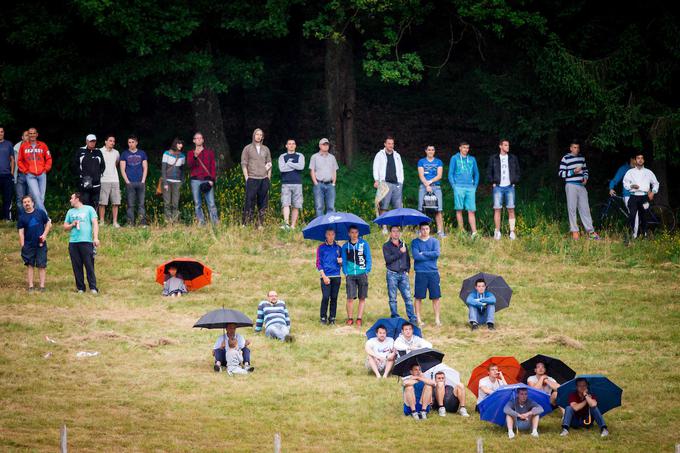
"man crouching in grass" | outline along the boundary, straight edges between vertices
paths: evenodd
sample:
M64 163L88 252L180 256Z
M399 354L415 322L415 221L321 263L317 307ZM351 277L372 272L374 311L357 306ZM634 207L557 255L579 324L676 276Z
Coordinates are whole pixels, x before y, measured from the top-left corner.
M403 398L404 402L403 409L406 416L410 415L415 419L427 419L427 413L430 411L433 389L436 383L423 375L419 364L412 364L410 371L410 376L404 377L402 382L403 388Z

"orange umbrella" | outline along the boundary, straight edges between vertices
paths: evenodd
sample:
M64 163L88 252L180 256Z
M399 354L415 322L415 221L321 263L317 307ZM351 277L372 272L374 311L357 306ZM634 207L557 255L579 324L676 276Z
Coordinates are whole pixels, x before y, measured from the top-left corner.
M168 268L174 266L177 270L177 275L184 280L188 291L194 291L211 284L212 270L208 267L195 259L187 258L175 258L158 266L156 270L156 280L159 284L163 285L167 277L168 272Z
M500 371L502 372L507 384L512 384L519 383L523 372L521 365L513 356L499 356L489 358L475 368L472 372L467 386L472 391L474 395L478 395L479 385L479 380L489 375L488 368L491 364L497 365Z

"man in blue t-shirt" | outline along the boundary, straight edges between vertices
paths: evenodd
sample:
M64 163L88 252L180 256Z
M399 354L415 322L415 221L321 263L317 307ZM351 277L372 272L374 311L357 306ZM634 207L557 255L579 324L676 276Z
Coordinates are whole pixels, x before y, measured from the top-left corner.
M39 287L41 292L45 292L45 284L47 260L47 247L46 238L51 228L51 222L47 214L42 210L36 210L31 196L27 195L22 198L23 213L21 212L17 222L17 226L21 248L21 256L27 269L27 274L28 292L34 291L34 268L38 268L39 274Z
M148 169L148 161L146 153L142 150L138 149L138 138L133 135L128 138L128 150L124 151L120 157L120 166L121 174L126 184L127 204L127 219L130 226L134 225L135 221L135 207L138 207L138 220L140 225L146 226L145 209L145 186Z
M12 143L4 139L5 132L3 127L0 127L0 196L2 196L2 210L0 213L0 218L4 220L10 220L10 213L14 184L13 173L17 163L15 159Z
M435 217L439 237L445 237L443 225L443 197L440 184L443 174L443 163L440 159L435 157L435 147L430 145L425 149L426 157L419 160L417 165L420 182L418 197L418 210L425 212L423 209L423 201L426 193L435 195L438 203L436 210Z
M71 261L78 293L82 294L85 290L83 267L87 273L87 281L92 294L98 294L94 264L94 259L99 242L98 236L99 230L97 213L91 206L82 204L80 193L76 192L71 195L70 203L72 207L67 213L63 225L65 231L70 232L69 247L69 254Z

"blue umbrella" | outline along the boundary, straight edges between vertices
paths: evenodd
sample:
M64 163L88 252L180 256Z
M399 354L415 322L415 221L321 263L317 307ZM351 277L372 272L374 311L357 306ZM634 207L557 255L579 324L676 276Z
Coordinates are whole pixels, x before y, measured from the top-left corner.
M519 389L527 389L528 393L528 398L541 406L545 410L540 416L542 417L550 413L553 409L550 403L550 396L540 390L530 387L525 384L514 384L503 386L496 390L484 399L478 406L480 413L480 419L489 422L495 423L501 426L506 426L504 408L508 402L517 398L517 393Z
M400 226L418 225L424 222L431 222L430 218L417 210L409 208L397 208L399 209L394 209L387 212L374 219L373 222L379 225Z
M408 321L402 318L383 318L377 320L366 332L366 337L369 339L376 337L376 331L379 326L385 327L387 331L387 336L396 339L401 332L403 324L407 323ZM414 325L413 330L414 335L422 337L422 333L420 328Z
M578 375L573 379L561 385L558 389L556 404L562 407L567 407L569 404L568 399L570 394L576 391L576 379L583 378L587 380L589 388L589 392L594 395L597 402L597 406L602 414L621 405L622 394L623 390L603 375L594 374L592 375Z
M331 229L335 230L336 234L336 240L349 240L348 231L350 226L354 225L358 227L360 236L370 234L370 226L362 219L354 214L341 212L332 212L316 218L303 229L303 238L325 242L325 234L326 230Z

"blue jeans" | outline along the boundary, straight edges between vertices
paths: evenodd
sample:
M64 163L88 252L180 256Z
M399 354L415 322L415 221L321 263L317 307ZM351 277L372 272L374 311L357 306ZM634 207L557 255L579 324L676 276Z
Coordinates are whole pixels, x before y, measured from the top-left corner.
M220 361L221 365L226 367L226 349L219 348L214 350L214 355L215 361ZM243 362L250 364L250 355L251 353L249 347L245 347L241 350L243 357Z
M290 327L280 323L276 323L278 324L273 324L266 327L265 332L266 337L277 339L284 342L286 336L289 335Z
M591 423L587 425L585 424L583 419L576 416L575 412L571 406L567 406L563 419L562 424L563 428L567 428L572 427L576 428L592 426L592 421L596 422L600 429L606 428L606 424L602 415L597 407L590 408L591 419Z
M321 182L313 187L313 191L316 215L318 217L326 213L335 211L334 205L335 201L335 187L330 183L321 183Z
M493 188L493 209L502 209L503 205L508 209L515 209L515 189L513 185L504 187L497 186Z
M22 202L23 197L28 194L28 190L26 182L26 178L25 173L17 172L17 179L15 184L15 188L17 209L17 217L24 212Z
M495 307L494 305L487 305L485 309L480 309L469 305L469 321L479 324L494 323Z
M26 179L26 183L28 192L32 197L35 204L35 209L40 209L46 211L45 207L46 181L46 173L42 173L41 175L37 176L29 173L25 175Z
M195 207L195 212L196 218L201 225L205 224L205 219L202 207L200 185L206 181L192 179L190 181L193 200ZM219 220L215 202L214 189L214 184L210 191L204 194L203 194L209 213L212 224L217 224Z
M401 316L398 314L397 297L397 289L401 293L405 306L408 319L411 323L415 323L416 320L409 281L409 275L405 272L400 273L387 270L386 276L389 304L392 319Z

